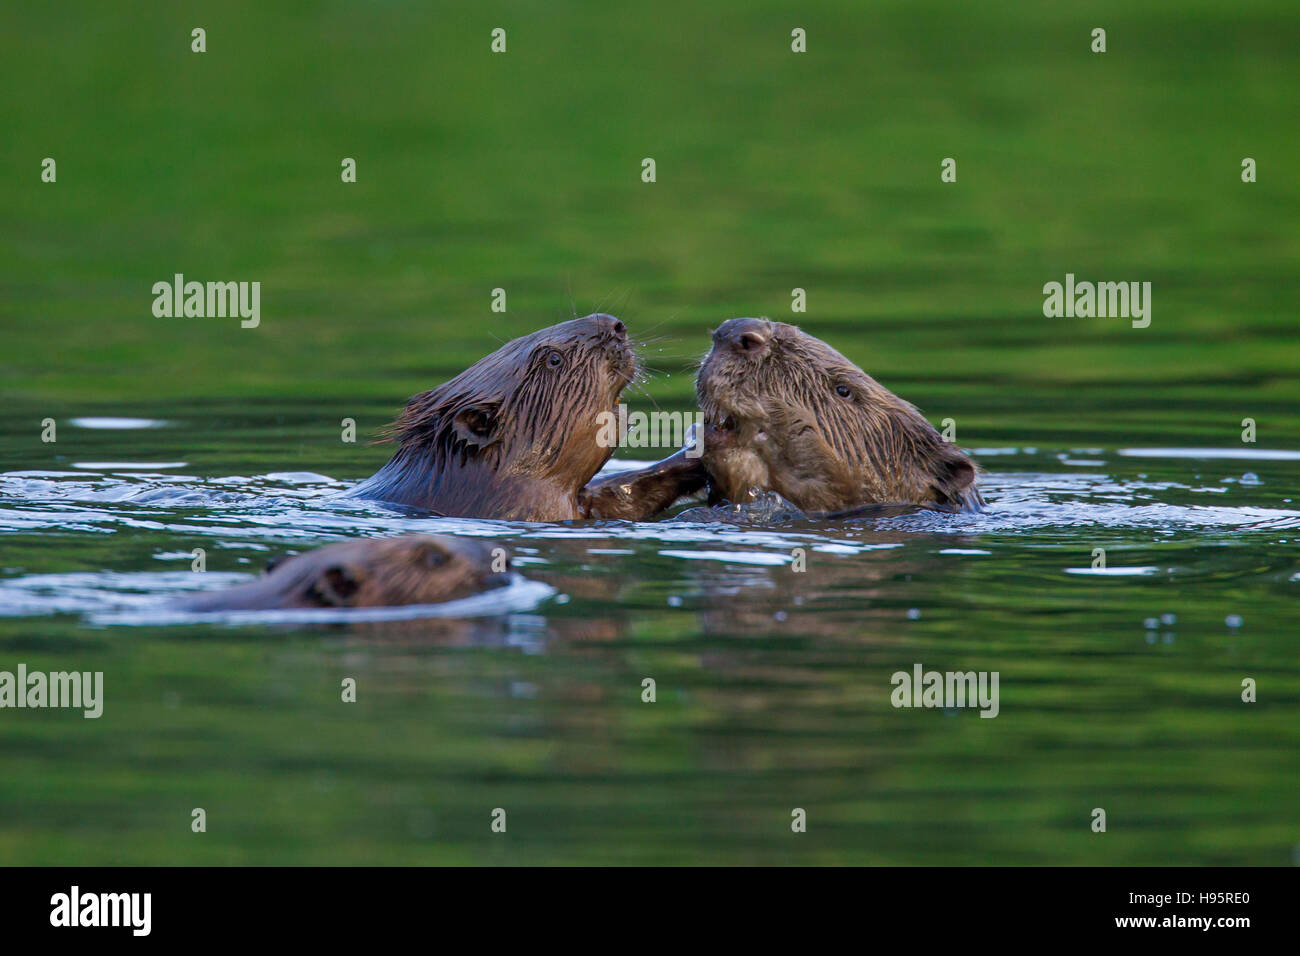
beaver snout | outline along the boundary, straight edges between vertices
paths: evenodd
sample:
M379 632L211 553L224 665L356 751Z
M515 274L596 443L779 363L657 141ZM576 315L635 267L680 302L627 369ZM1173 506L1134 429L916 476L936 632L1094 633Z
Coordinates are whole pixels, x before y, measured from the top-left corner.
M616 372L624 379L635 373L635 357L624 323L612 315L596 313L579 320L584 325L584 333L588 342L603 353L613 364Z
M625 343L627 339L627 330L623 322L612 315L597 313L586 317L585 321L591 324L600 335L605 338L611 338L620 343Z
M755 357L764 354L772 336L771 323L763 319L749 318L736 318L724 322L714 333L713 337L716 348L725 348L737 354Z
M482 582L484 590L491 590L508 586L513 582L512 572L506 571L504 572L494 572L488 575Z

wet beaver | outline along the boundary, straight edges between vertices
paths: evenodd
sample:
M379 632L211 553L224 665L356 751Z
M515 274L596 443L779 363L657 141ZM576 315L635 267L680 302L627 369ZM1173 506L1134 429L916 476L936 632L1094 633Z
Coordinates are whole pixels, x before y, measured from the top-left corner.
M713 334L713 345L697 376L697 393L705 421L703 461L710 475L712 501L750 502L754 491L775 491L809 515L837 515L881 504L911 504L946 510L978 510L984 500L975 486L977 468L970 459L942 437L914 406L900 399L827 344L792 325L755 318L736 318L723 323Z
M373 607L439 603L469 596L508 583L509 555L495 543L469 538L415 534L389 538L365 538L333 544L274 562L259 579L223 591L186 598L178 606L188 611L214 611L333 607Z
M381 470L351 491L350 495L411 506L440 515L533 521L554 521L584 518L645 519L705 485L706 477L700 461L681 452L648 468L591 480L613 454L613 445L601 439L602 413L616 414L620 393L639 371L623 322L610 315L595 314L546 328L509 342L440 387L413 397L388 431L400 448Z

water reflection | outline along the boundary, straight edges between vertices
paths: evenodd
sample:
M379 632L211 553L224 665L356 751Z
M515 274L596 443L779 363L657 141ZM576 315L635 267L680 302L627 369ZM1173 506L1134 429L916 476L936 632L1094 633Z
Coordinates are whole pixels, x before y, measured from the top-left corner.
M151 462L200 460L183 471L94 472L62 466L0 473L0 659L106 671L104 730L71 732L59 721L5 723L0 835L16 861L121 861L117 849L60 858L42 836L73 818L102 829L105 808L22 768L33 759L119 795L139 813L124 823L141 862L191 860L159 825L200 784L234 824L201 848L225 861L418 863L499 858L501 862L1282 862L1300 833L1291 792L1300 767L1293 632L1300 489L1290 460L1238 461L1174 457L1137 460L1108 449L1009 448L987 458L989 511L979 515L903 514L825 522L696 508L660 522L546 525L431 518L337 497L351 483L311 470L275 470L246 461L214 466L175 444L176 429L148 429L158 447L133 447L130 457ZM221 588L261 569L268 557L354 536L424 531L499 539L516 556L516 584L467 604L321 616L177 617L166 603L197 588ZM1000 714L892 708L890 675L920 664L929 669L1001 673ZM1124 839L1089 843L1086 810L1102 804L1125 822ZM510 807L512 844L482 844L483 808ZM807 840L789 841L790 808L809 810ZM1267 689L1267 707L1240 702L1244 676ZM104 446L77 458L113 462L120 450ZM339 703L344 678L357 681L357 704ZM190 570L200 548L209 571Z

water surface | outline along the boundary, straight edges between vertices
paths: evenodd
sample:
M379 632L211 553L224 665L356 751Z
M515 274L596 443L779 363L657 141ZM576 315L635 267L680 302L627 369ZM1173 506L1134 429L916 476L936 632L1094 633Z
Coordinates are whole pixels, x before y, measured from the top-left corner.
M67 711L0 711L0 863L1291 863L1300 837L1300 669L1296 665L1300 420L1300 196L1295 0L1141 0L1081 13L1069 4L819 0L813 3L499 4L510 52L490 53L490 22L477 6L417 2L282 4L235 0L203 7L70 1L8 5L0 47L0 204L0 666L104 671L106 702L98 721ZM369 441L408 396L444 381L510 338L601 308L625 321L653 377L627 396L634 410L693 411L692 368L722 320L751 314L798 322L955 433L986 468L987 512L823 523L697 520L569 526L424 519L334 497L386 460ZM182 619L165 607L174 596L243 579L276 555L350 537L415 530L490 536L513 549L519 580L488 600L397 617ZM892 708L892 674L923 668L1000 673L1000 715ZM151 286L180 272L195 280L261 282L261 323L153 316ZM1042 287L1070 273L1083 280L1152 282L1151 323L1044 317ZM1098 23L1109 31L1108 53L1089 51ZM208 29L208 52L190 52L195 25ZM57 159L57 182L40 181L41 158ZM790 832L792 809L807 810L807 833ZM793 27L807 30L807 53L790 51ZM193 808L207 810L207 833L190 832ZM344 678L357 680L357 703L339 701ZM505 835L488 828L496 807L509 813ZM1241 182L1243 157L1258 161L1257 182ZM1094 807L1107 811L1107 833L1090 831ZM342 159L356 159L357 182L340 181Z
M539 524L419 517L339 496L359 475L261 471L265 450L195 467L187 448L196 432L228 449L260 448L284 418L258 414L223 434L221 420L98 429L70 426L43 465L0 474L0 648L30 668L104 671L105 716L89 722L75 712L8 712L1 751L4 856L13 862L962 862L1287 863L1299 838L1295 806L1300 679L1293 650L1300 522L1294 455L1244 449L977 447L989 508L978 516L927 513L826 523L692 510L658 522ZM198 588L221 588L261 570L269 557L355 536L418 531L493 537L513 550L519 577L505 590L432 610L247 614L205 619L168 610L167 601ZM892 674L923 668L1000 673L1000 715L891 707ZM487 826L494 807L507 808L508 837L494 841ZM810 831L793 838L788 823L793 807L809 811ZM207 809L209 833L189 833L190 809ZM1108 834L1088 830L1094 807L1107 809ZM343 678L357 679L358 702L340 703ZM1258 703L1240 701L1244 677L1258 681ZM641 702L644 678L656 681L656 702ZM206 554L206 572L192 571L195 548Z

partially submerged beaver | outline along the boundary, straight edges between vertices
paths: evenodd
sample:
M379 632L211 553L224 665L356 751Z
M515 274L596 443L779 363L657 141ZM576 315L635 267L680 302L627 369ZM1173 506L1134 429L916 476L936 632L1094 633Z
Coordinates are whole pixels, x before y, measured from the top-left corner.
M386 466L352 491L351 495L406 505L441 515L534 521L554 521L587 518L645 519L705 485L702 464L681 452L651 467L591 480L614 452L613 444L600 440L602 413L616 414L620 392L637 375L637 363L623 323L611 315L595 314L547 328L509 342L442 386L413 397L389 431L400 447Z
M984 502L975 485L977 467L968 457L944 439L914 406L900 399L827 344L792 325L758 318L736 318L723 323L714 333L713 346L697 376L697 393L705 421L703 461L710 475L712 501L750 502L755 492L775 491L808 515L836 515L879 504L911 504L946 510L977 510Z
M506 584L510 577L508 552L493 543L469 538L415 534L389 538L364 538L329 545L273 563L259 579L218 592L188 598L179 603L183 610L202 611L259 610L299 608L370 607L434 604L465 597Z

